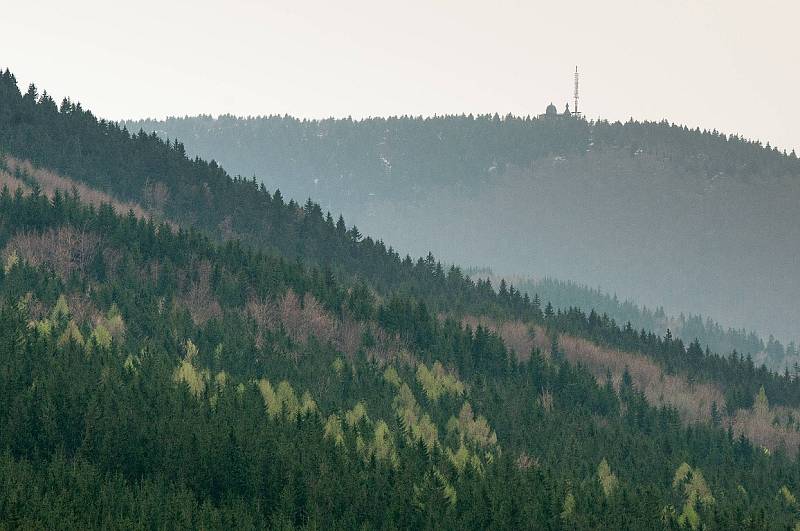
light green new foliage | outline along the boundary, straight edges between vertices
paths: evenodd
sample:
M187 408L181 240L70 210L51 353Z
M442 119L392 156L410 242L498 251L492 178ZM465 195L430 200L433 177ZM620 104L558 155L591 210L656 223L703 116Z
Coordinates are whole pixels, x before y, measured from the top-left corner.
M306 392L302 398L302 405L289 382L284 380L279 383L275 390L267 379L263 378L256 383L262 395L267 413L273 420L285 412L287 419L294 420L302 413L315 410L316 404L310 394Z
M316 403L311 395L308 391L305 391L301 397L300 412L301 415L306 415L316 411L317 407Z
M677 518L677 513L673 505L667 505L662 509L661 514L661 522L666 526L668 525Z
M332 367L334 371L337 375L341 376L342 373L344 369L344 363L342 359L337 357L332 363Z
M697 504L699 503L706 507L713 505L715 500L704 478L700 469L694 468L684 462L677 468L673 481L673 488L678 489L682 484L686 497L686 501L682 513L678 519L679 523L684 526L687 525L693 529L697 529L700 524L700 518L697 512Z
M605 496L610 497L618 484L618 480L611 470L605 458L604 458L598 466L597 474Z
M113 304L106 315L104 325L111 335L116 337L122 334L126 328L120 312L116 304Z
M571 519L574 514L576 505L576 501L572 493L567 493L563 505L562 511L560 515L563 520L567 520Z
M385 421L379 420L375 426L373 448L376 459L390 462L397 466L398 460L395 449L392 435L388 425Z
M797 507L797 500L795 496L791 492L785 484L779 489L779 493L787 504L792 507Z
M688 498L698 501L705 506L709 506L714 504L715 500L710 490L705 481L701 471L696 468L692 470L692 477L690 482L686 486L685 490Z
M344 434L341 420L336 414L332 414L328 418L324 426L323 433L324 438L334 441L335 445L340 446L344 446Z
M100 318L94 328L90 337L96 344L102 348L110 348L113 337L119 338L124 332L125 326L119 311L116 305L113 303L105 317Z
M9 273L13 268L13 267L19 263L19 258L15 248L6 258L4 266L5 273Z
M186 383L190 391L194 396L199 398L203 393L210 375L208 370L197 370L189 359L183 359L173 375L173 380L178 383Z
M497 436L491 429L486 419L482 416L475 417L471 406L469 402L465 402L459 414L456 425L462 438L467 440L483 448L487 448L496 445L497 441ZM454 425L450 420L447 425L450 427Z
M141 362L138 356L134 356L130 353L126 358L123 365L126 370L131 373L136 374L138 373L138 368Z
M678 523L682 526L688 526L692 529L698 529L700 523L700 519L694 505L691 501L687 500L684 506L683 512L681 514L678 519Z
M350 410L345 413L345 420L348 426L352 428L359 424L362 420L366 420L366 422L369 422L369 416L368 418L366 407L363 402L360 401Z
M91 337L97 345L103 348L110 348L112 340L112 335L104 325L101 323L94 328Z
M355 441L356 443L356 449L357 453L361 455L365 460L369 459L369 450L366 443L361 435L362 434L358 434Z
M435 401L437 400L442 392L434 374L429 370L425 364L420 363L417 370L416 377L423 390L430 400Z
M425 364L420 363L417 369L416 377L430 401L436 401L442 396L446 394L452 394L456 396L461 396L464 392L464 384L457 379L453 374L447 372L441 363L437 361L433 364L433 369L429 370Z
M384 373L384 377L385 381L399 388L403 384L396 370L393 366L389 366Z
M80 345L84 345L84 339L75 321L70 320L65 330L59 338L58 342L59 346L63 346L69 343L71 340Z
M52 326L51 322L47 319L40 320L42 321L31 322L34 326L36 330L40 335L45 337L50 335L52 331Z
M394 406L404 425L404 428L408 430L417 422L417 411L418 406L411 390L406 384L401 384L398 390L398 393L394 400Z
M273 419L279 415L281 411L280 403L270 383L267 379L262 378L257 383L258 388L263 398L266 410L269 416Z
M56 321L62 318L68 318L70 314L70 310L63 294L59 296L59 297L52 311L50 316L51 320Z
M185 351L186 355L186 359L191 362L196 355L197 355L199 351L195 344L190 340L192 339L187 339L184 344Z
M684 482L688 475L691 471L691 467L688 463L684 462L678 467L675 473L672 485L676 489L680 484Z
M441 485L444 497L448 500L451 506L455 506L457 501L457 495L455 489L448 480L438 469L434 469L434 475Z
M448 433L455 432L460 433L460 429L459 422L457 418L453 416L451 416L446 425L446 432Z
M297 416L300 408L300 404L292 387L288 381L284 380L279 383L276 391L276 395L281 405L285 410L287 417L294 420Z
M457 451L455 453L448 447L445 452L448 458L458 472L463 473L467 465L470 461L470 454L466 447L462 443Z
M398 415L401 419L407 434L413 441L422 441L426 447L430 452L438 443L438 431L436 426L427 414L422 414L421 410L410 388L405 384L401 384L394 402L394 406Z
M438 443L438 430L436 426L432 421L426 412L412 428L411 432L413 440L423 442L430 453Z

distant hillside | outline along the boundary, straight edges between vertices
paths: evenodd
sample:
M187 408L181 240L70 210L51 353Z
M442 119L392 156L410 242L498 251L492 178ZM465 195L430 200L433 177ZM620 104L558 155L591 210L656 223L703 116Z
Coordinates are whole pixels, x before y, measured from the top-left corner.
M187 157L183 144L143 133L133 135L66 100L59 106L32 86L23 95L9 71L0 73L0 483L0 528L313 529L649 529L790 529L798 525L800 374L773 373L747 355L720 355L671 335L633 329L593 310L559 309L504 282L471 279L458 267L445 267L430 254L414 261L327 214L311 199L302 206L247 179L232 179L217 163Z
M636 299L649 306L663 305L670 313L691 312L714 316L727 326L752 328L788 341L800 336L800 278L796 272L800 257L800 162L797 157L742 138L662 123L614 122L486 116L313 121L282 117L244 118L202 116L126 123L129 130L157 131L162 137L179 138L191 153L220 161L231 172L258 179L298 200L311 196L331 210L340 211L367 234L379 234L404 252L423 253L430 249L449 262L490 264L499 273L567 278Z
M800 360L800 354L794 341L784 344L770 335L766 340L753 331L724 327L709 317L692 314L667 315L663 307L649 308L628 300L622 300L597 288L593 288L570 281L565 281L549 278L539 279L516 277L506 279L524 293L539 296L542 301L549 301L555 307L564 310L573 307L592 309L601 314L606 313L618 323L622 324L630 322L634 328L647 330L662 335L668 330L687 344L696 339L714 352L729 353L733 351L752 355L756 364L766 363L770 367L781 370L788 366L791 370ZM468 269L464 271L471 276L489 277L494 285L499 286L502 279L493 275L487 269Z

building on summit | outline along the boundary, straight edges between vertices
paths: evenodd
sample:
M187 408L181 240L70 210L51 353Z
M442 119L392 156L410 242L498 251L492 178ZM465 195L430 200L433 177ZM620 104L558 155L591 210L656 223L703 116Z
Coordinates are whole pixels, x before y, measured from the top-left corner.
M578 70L576 65L574 77L574 110L570 110L569 102L566 105L563 114L559 114L556 107L552 102L547 106L544 114L539 115L540 118L549 118L547 119L569 117L580 118L581 114L578 110Z
M575 115L570 109L568 102L565 109L563 113L558 113L556 106L551 102L547 107L544 114L539 115L540 118L546 118L550 119L555 118L559 118L574 117Z

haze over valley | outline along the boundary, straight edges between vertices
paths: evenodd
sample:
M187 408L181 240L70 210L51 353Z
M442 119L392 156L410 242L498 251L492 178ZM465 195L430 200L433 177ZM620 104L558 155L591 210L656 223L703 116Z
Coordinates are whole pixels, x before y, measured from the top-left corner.
M490 266L497 274L560 278L594 286L651 307L663 306L670 313L705 314L732 328L755 329L765 337L773 333L785 344L800 337L800 276L796 274L800 256L800 224L796 223L800 192L800 162L794 152L783 153L750 140L666 123L626 123L590 122L562 116L525 118L498 116L302 121L286 117L246 118L202 117L124 123L132 132L143 128L186 143L188 153L220 161L227 169L248 178L252 177L302 204L310 196L336 215L340 212L366 234L381 238L401 252L421 256L432 250L438 258L457 264Z

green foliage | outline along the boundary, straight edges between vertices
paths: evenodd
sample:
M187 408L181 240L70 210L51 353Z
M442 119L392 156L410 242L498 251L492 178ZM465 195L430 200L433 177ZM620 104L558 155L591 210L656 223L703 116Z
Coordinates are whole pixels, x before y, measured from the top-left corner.
M682 484L684 483L691 473L691 467L688 463L684 462L676 469L674 476L672 484L673 488L676 489Z
M574 516L575 512L576 502L574 495L569 491L565 496L560 515L562 520L567 521L571 520Z
M396 452L392 434L388 425L385 421L380 420L375 424L373 446L373 454L378 460L387 461L396 466L398 463L398 457Z
M397 370L393 366L389 365L384 373L384 377L385 381L398 388L401 388L402 382L399 376Z
M598 464L597 474L605 496L608 498L614 493L618 483L617 477L613 473L605 458Z
M465 402L460 410L458 418L453 422L448 422L448 429L456 429L462 439L474 444L481 448L487 448L497 444L497 436L491 429L486 419L482 416L475 416L469 402Z
M687 526L693 529L698 529L700 522L700 518L695 508L695 504L689 500L687 500L681 514L678 518L678 523L682 526Z
M464 384L457 379L454 375L447 372L441 363L436 361L430 371L424 363L418 364L416 376L417 380L422 387L428 399L435 402L442 396L447 394L451 394L455 396L461 396L464 392Z
M792 493L786 485L784 485L779 489L779 493L782 497L785 502L788 506L796 508L797 506L797 499Z
M715 504L716 501L707 485L702 473L699 469L692 467L684 462L678 468L675 472L672 485L674 489L679 489L682 485L685 496L685 501L681 515L678 518L678 523L682 526L688 526L696 530L700 525L700 516L697 511L698 505L707 508Z
M96 326L92 332L91 337L94 342L99 346L103 348L110 348L112 340L112 335L104 325L101 323Z
M331 414L325 422L323 433L325 438L333 441L338 446L344 446L345 442L344 437L344 433L341 420L336 414Z
M412 442L419 442L423 443L428 452L432 452L434 448L438 445L438 429L427 413L422 412L421 408L417 402L410 388L405 384L401 384L394 402L394 406L406 433Z
M80 330L77 324L74 320L70 320L68 323L66 328L59 338L59 345L64 346L71 342L77 343L79 345L84 345L84 340L83 335Z
M754 400L753 410L757 415L762 416L768 415L770 410L769 407L769 403L765 391L763 384L759 390L759 391Z
M352 428L359 424L360 422L364 421L369 422L369 417L368 417L365 404L360 401L355 404L353 408L345 413L345 420L348 426Z
M70 311L65 297L62 293L58 298L52 310L50 315L50 319L57 322L63 319L68 319L70 315Z
M13 268L15 266L19 263L19 258L17 253L15 249L6 256L4 266L4 272L9 273Z

